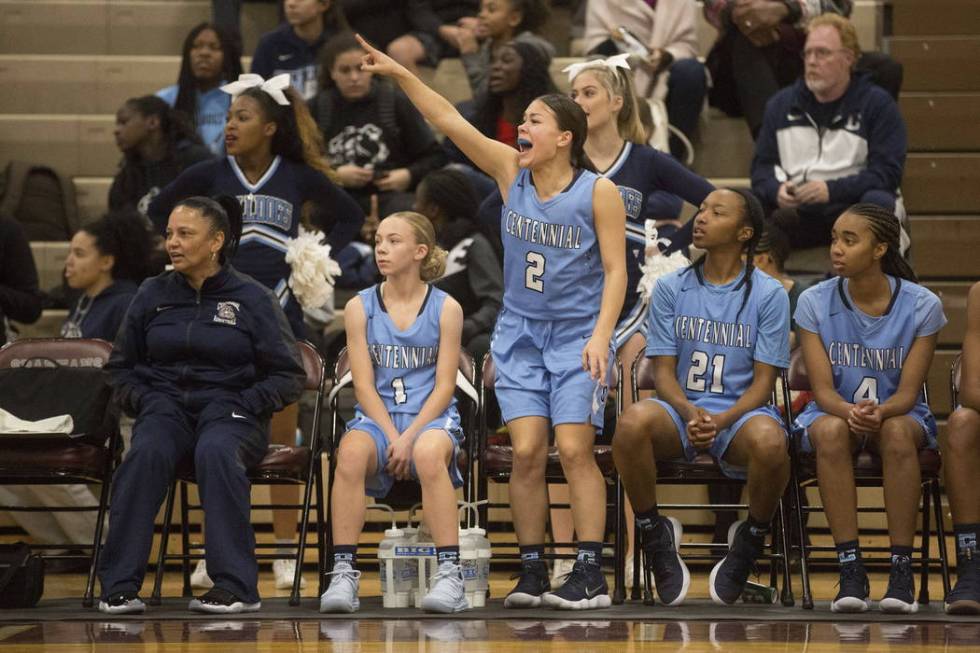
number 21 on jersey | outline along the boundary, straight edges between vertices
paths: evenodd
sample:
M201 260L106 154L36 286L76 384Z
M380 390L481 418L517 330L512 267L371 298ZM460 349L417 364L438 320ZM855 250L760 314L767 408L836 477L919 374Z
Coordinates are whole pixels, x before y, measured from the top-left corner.
M691 356L691 364L688 371L686 386L688 390L695 392L706 392L706 387L709 392L717 394L724 394L723 379L723 373L725 362L725 355L717 354L710 359L711 374L708 373L709 357L706 352L695 350ZM710 374L711 386L707 387L707 378Z

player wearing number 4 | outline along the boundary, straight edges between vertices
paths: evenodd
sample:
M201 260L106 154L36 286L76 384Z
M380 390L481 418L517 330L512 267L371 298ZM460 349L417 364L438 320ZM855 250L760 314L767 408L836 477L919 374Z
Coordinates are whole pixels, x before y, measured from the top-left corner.
M490 346L496 368L495 392L510 433L514 454L510 486L514 522L523 561L520 580L504 601L507 608L533 607L544 603L563 610L607 607L611 602L600 562L605 519L605 485L592 452L597 427L601 429L606 391L606 374L614 359L611 341L625 293L625 208L614 183L598 176L583 149L588 130L585 112L567 96L547 95L531 101L518 128L519 151L482 135L444 99L388 57L361 40L368 54L363 61L364 70L393 77L424 116L497 183L504 202L501 228L505 259L504 302ZM576 563L563 586L552 594L543 555L548 503L545 476L549 430L552 426L568 486L575 530L580 538Z
M749 502L748 519L731 525L728 554L713 568L709 578L710 595L717 604L732 604L739 598L770 528L770 523L790 474L786 435L778 412L767 404L779 368L789 366L789 299L781 283L752 266L754 248L763 231L763 208L748 190L720 189L708 194L694 218L693 243L707 253L688 267L658 279L649 308L646 355L653 358L657 399L641 400L622 414L612 443L615 462L633 506L646 568L651 570L660 600L666 605L680 605L687 593L691 577L677 550L683 532L679 521L658 514L656 491L656 460L693 459L700 453L709 452L729 477L746 479Z
M460 565L455 490L463 484L456 462L462 434L454 399L462 326L462 310L456 301L427 282L440 277L445 269L446 252L435 245L435 233L428 219L415 212L396 212L381 222L375 236L375 258L385 281L360 292L345 305L346 338L357 404L356 413L340 443L332 500L334 559L331 583L320 599L320 612L355 612L359 607L356 545L365 520L365 495L385 497L396 479L414 478L420 480L425 521L433 536L439 564L431 589L421 602L425 611L449 613L467 610Z
M836 276L801 293L795 315L804 359L815 398L800 414L795 427L803 430L803 450L816 452L818 487L840 561L840 589L830 608L835 612L864 612L870 607L869 586L857 538L857 500L851 455L866 447L881 455L891 554L891 569L887 590L878 607L885 613L911 613L917 610L910 559L921 487L918 448L936 448L936 423L923 397L922 386L933 357L938 332L946 322L939 297L916 283L915 273L899 253L900 224L891 212L874 205L860 204L851 207L836 220L831 233L831 260Z

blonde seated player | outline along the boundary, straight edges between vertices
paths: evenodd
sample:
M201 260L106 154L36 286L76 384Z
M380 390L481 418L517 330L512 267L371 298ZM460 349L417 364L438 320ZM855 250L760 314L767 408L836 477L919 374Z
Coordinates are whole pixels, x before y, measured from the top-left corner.
M416 212L397 212L382 220L375 235L375 258L384 281L358 293L345 307L347 345L357 404L356 412L340 442L332 498L334 557L331 583L320 600L320 612L354 613L359 607L358 591L357 542L365 522L366 496L385 497L396 479L416 479L421 483L424 517L436 544L438 568L422 604L426 612L452 613L467 610L460 564L455 490L464 482L455 462L463 435L454 399L463 319L461 305L428 282L443 275L447 253L435 245L435 233L429 220Z

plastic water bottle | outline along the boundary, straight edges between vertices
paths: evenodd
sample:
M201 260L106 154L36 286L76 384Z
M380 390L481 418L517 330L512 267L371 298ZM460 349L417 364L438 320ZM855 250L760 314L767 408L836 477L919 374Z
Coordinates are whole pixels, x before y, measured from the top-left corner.
M479 591L478 587L479 579L479 564L477 544L471 528L460 528L459 533L460 562L464 584L465 597L470 607L483 607L485 603L485 597L478 597Z
M409 567L412 561L396 556L396 548L406 543L405 531L395 527L384 530L384 539L380 542L378 550L383 607L388 608L407 608L410 604L410 595L412 587L412 571Z
M415 536L415 541L402 548L404 555L410 556L417 561L416 572L412 579L412 586L413 602L416 608L421 609L423 596L427 595L429 579L436 573L437 565L435 545L431 534L422 521Z
M491 544L484 528L480 527L474 527L470 529L470 536L474 541L476 547L478 563L477 568L477 590L479 599L473 604L479 607L484 606L489 596L490 561L491 557Z

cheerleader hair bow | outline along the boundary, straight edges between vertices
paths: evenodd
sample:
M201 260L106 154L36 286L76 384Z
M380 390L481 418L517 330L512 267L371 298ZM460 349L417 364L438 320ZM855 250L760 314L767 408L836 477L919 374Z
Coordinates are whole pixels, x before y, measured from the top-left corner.
M237 81L222 86L221 90L235 97L250 88L258 87L273 98L280 105L289 106L290 102L283 91L290 85L291 80L288 72L264 80L259 74L247 73L240 75Z
M604 59L596 59L572 64L564 68L562 72L567 72L570 83L579 74L584 70L591 68L604 67L614 72L618 68L630 70L630 66L628 62L630 55L629 53L623 53Z

